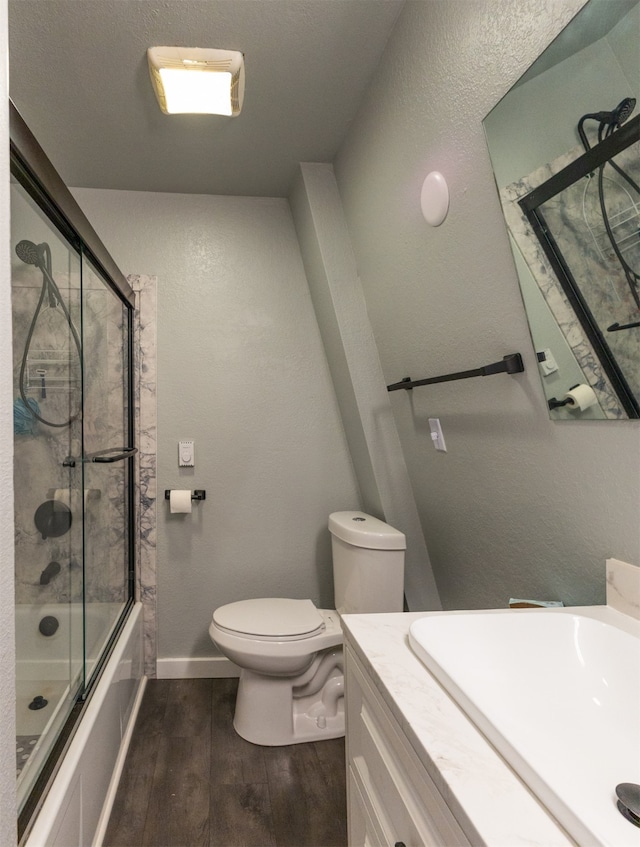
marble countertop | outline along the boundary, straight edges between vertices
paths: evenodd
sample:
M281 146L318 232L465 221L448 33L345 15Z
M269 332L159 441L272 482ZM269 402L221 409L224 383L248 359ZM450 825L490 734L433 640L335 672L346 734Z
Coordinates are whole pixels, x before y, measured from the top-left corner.
M576 844L557 823L413 653L408 642L408 630L412 621L425 616L425 612L354 615L344 615L342 621L346 641L368 672L374 685L402 728L413 748L472 844L493 847L565 847Z

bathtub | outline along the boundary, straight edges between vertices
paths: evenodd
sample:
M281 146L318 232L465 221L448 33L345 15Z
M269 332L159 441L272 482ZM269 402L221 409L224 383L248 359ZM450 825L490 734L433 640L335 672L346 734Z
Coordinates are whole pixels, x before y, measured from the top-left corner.
M120 616L123 606L118 603L95 603L86 605L86 615L82 603L49 603L45 604L21 604L16 607L16 693L17 783L18 804L20 809L33 786L53 744L73 707L78 693L83 683L83 615L86 625L87 679L92 672ZM37 697L43 698L47 705L43 709L32 710L29 705ZM49 624L49 629L41 632L42 624Z
M86 621L87 657L89 668L93 668L120 615L123 603L71 603L50 603L46 604L18 604L15 608L16 648L16 680L33 680L51 678L65 679L72 682L82 672L83 645L83 615ZM59 626L53 634L45 635L40 632L39 625L46 618L55 618Z
M137 602L132 608L98 680L85 705L71 741L39 810L30 823L24 847L98 847L102 842L124 758L146 680L143 670L142 605ZM60 605L40 605L16 606L16 628L17 732L20 736L30 718L22 707L41 680L46 680L57 693L58 698L42 732L56 732L69 714L66 705L73 699L82 670L82 604ZM86 610L87 655L89 673L93 669L105 641L113 627L121 606L117 604L88 604ZM35 747L18 781L18 793L29 789L29 784L45 751ZM59 625L54 635L44 637L37 627L46 615L56 616Z

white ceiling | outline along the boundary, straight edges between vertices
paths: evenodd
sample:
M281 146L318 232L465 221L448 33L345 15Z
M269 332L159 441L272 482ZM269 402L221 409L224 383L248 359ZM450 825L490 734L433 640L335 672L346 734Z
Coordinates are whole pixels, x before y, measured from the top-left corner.
M258 196L286 196L299 161L332 162L370 81L404 0L9 0L10 82L12 100L66 183L71 186L153 191ZM238 117L163 115L154 98L147 69L146 48L165 45L240 50L245 54L246 88L243 110Z

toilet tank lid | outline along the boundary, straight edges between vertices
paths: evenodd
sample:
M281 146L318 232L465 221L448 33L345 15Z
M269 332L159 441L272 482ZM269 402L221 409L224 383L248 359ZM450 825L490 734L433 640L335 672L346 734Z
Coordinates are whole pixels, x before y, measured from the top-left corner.
M329 529L332 534L351 545L368 549L391 550L406 550L406 538L403 533L378 519L359 511L344 511L332 513L329 517Z

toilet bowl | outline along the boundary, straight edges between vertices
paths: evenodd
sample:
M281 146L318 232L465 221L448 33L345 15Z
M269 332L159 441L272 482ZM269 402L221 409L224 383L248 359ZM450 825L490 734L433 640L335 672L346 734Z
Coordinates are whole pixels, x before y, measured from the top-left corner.
M329 527L332 537L335 611L317 608L310 599L264 598L243 600L221 606L214 611L208 633L221 652L241 668L233 727L247 741L266 746L276 746L341 737L345 731L341 613L402 611L405 535L379 520L361 512L337 512L330 516Z
M241 668L233 727L243 738L257 744L275 746L339 737L344 734L342 632L337 611L317 609L311 601L285 598L262 598L231 603L216 610L209 629L210 636L224 654Z

